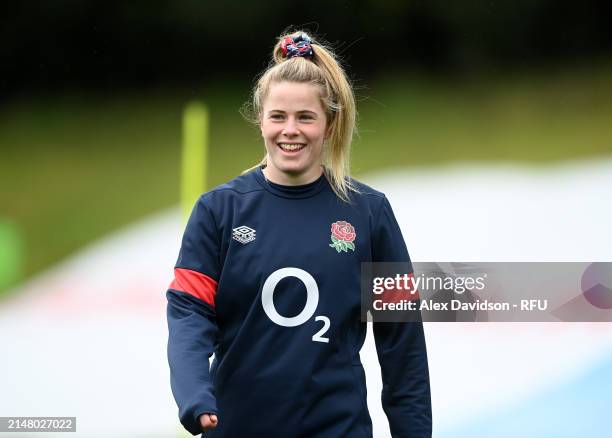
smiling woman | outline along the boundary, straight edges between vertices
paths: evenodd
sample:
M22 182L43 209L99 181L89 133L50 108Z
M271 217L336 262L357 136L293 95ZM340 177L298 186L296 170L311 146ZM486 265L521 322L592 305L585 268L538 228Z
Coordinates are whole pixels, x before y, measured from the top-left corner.
M361 265L370 262L402 262L409 268L409 256L391 206L383 194L350 178L349 166L350 145L355 124L355 101L346 75L330 51L312 41L304 32L282 36L274 49L274 64L259 78L253 94L254 121L259 125L267 153L260 164L200 197L187 224L172 283L167 291L169 336L168 349L172 388L182 424L192 435L205 431L206 437L264 436L269 438L298 436L326 438L349 437L372 438L372 422L368 411L365 376L359 353L366 337L367 323L361 317ZM373 329L383 380L382 400L393 436L431 437L431 406L427 356L422 321L410 322L374 322ZM215 359L209 370L208 360L214 351Z
M267 179L278 184L297 185L313 182L321 176L322 172L321 161L323 144L330 134L325 113L321 104L319 96L320 92L318 85L307 83L294 83L285 81L271 86L267 97L264 102L260 125L267 153L267 165L263 172Z

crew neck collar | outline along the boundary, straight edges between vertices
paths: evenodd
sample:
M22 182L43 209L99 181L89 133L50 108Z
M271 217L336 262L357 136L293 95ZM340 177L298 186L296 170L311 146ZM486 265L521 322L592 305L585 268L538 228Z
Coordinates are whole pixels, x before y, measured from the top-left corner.
M297 199L310 197L319 193L328 184L323 171L318 179L310 183L302 185L283 185L272 182L266 179L260 166L255 171L256 178L260 185L270 192L278 196Z

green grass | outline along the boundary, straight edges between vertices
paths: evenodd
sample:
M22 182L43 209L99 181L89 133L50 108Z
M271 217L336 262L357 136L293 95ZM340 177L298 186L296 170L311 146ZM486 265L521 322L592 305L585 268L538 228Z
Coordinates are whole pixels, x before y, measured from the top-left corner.
M0 167L1 203L0 218L16 223L23 240L25 263L22 271L25 278L64 258L92 240L157 210L177 204L179 199L179 183L181 115L184 104L195 97L203 98L211 111L211 140L209 186L220 184L259 160L263 152L258 130L243 120L237 110L248 97L249 83L217 83L198 90L132 95L96 95L50 96L11 101L0 108ZM428 81L418 77L394 77L370 82L367 90L359 89L360 133L354 144L353 167L357 176L364 172L392 167L432 165L454 161L508 160L535 163L610 155L612 148L612 67L601 67L557 74L545 73L453 83Z

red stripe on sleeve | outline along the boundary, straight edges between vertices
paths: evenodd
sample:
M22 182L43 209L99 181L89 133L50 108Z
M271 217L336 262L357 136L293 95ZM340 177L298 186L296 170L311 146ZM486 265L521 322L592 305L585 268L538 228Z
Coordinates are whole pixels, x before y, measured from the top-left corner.
M174 268L175 278L168 288L173 289L187 293L205 302L215 308L215 297L218 283L214 279L196 271L179 268Z
M400 303L404 300L412 301L413 300L419 300L420 296L418 291L415 286L414 279L414 273L410 273L405 278L401 277L402 279L398 285L394 283L389 287L385 287L383 293L379 296L383 303Z

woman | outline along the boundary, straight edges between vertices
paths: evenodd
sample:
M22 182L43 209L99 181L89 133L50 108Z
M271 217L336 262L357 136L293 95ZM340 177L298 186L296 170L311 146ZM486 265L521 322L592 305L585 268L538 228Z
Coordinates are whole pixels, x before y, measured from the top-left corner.
M365 378L359 355L367 331L360 317L360 271L362 262L409 262L407 250L386 196L349 178L349 153L355 122L354 94L344 72L329 49L312 41L303 31L281 37L274 48L273 63L258 80L253 93L253 107L267 151L261 163L235 179L201 196L196 204L185 231L173 281L168 291L169 357L172 391L179 407L179 419L190 433L213 437L372 437L372 426L367 408ZM383 405L394 437L423 437L431 435L431 407L427 359L422 323L386 323L374 323L374 333L383 379ZM209 371L208 359L214 352L215 358Z

